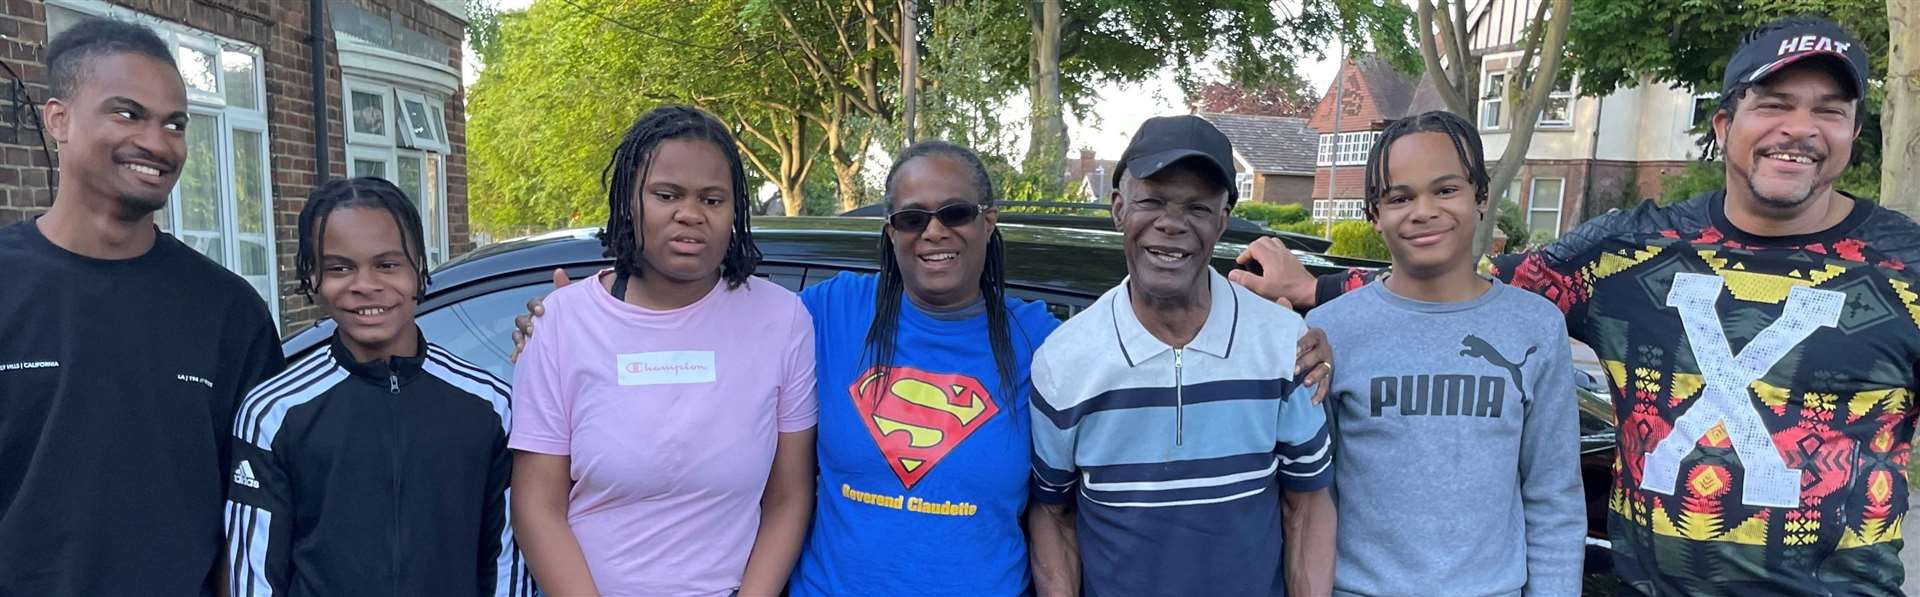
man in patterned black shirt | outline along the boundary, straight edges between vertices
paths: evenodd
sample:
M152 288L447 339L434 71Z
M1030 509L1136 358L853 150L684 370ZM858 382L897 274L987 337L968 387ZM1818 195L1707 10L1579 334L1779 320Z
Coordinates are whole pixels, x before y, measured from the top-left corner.
M1619 429L1609 527L1618 575L1640 593L1664 595L1898 595L1904 575L1899 557L1909 484L1906 469L1915 422L1916 364L1920 364L1920 303L1915 289L1920 263L1920 227L1908 218L1834 189L1860 130L1867 52L1849 33L1829 21L1792 17L1749 30L1729 65L1712 132L1724 149L1727 187L1663 208L1650 203L1586 223L1543 250L1484 261L1491 276L1547 296L1565 312L1571 336L1593 346L1610 378ZM1309 306L1359 286L1366 276L1351 272L1314 280L1284 251L1263 243L1241 258L1261 260L1266 276L1236 273L1235 278L1265 296Z

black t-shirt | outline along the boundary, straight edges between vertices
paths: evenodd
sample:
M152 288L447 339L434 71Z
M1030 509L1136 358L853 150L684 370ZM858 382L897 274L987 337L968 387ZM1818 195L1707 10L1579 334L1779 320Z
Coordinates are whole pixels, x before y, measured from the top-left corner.
M29 221L0 229L0 595L211 595L211 578L222 542L222 511L233 409L247 390L285 367L276 331L264 302L246 282L168 235L160 233L153 248L141 257L112 261L85 257L56 247Z

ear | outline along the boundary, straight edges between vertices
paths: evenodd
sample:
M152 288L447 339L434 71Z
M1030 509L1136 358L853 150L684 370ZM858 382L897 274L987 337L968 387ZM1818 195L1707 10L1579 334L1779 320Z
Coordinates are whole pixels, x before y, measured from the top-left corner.
M64 145L68 141L71 122L71 115L69 106L63 101L57 98L48 98L43 107L45 121L46 135L60 145Z
M1121 223L1122 213L1124 206L1124 200L1120 191L1117 187L1110 195L1110 215L1115 231L1123 231Z
M994 232L997 228L997 218L998 212L997 208L985 207L981 216L985 223L985 230L990 234Z
M1721 109L1716 109L1711 119L1711 125L1714 136L1713 139L1719 145L1720 151L1724 152L1726 148L1727 134L1733 116L1729 110Z

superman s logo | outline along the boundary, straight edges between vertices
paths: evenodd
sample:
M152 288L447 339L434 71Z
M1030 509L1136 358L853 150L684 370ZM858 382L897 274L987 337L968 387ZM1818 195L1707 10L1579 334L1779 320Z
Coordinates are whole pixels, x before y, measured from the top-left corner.
M863 373L849 388L856 410L891 468L909 490L960 443L999 412L997 405L981 383L971 376L928 372L913 368L895 366L886 376L878 366Z

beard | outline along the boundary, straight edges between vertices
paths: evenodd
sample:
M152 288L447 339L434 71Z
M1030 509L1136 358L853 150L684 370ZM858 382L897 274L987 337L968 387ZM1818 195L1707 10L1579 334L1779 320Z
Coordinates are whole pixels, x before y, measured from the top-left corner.
M135 193L121 193L116 196L115 205L115 213L124 220L132 220L151 216L168 205L168 196L163 194L157 197L153 197Z

